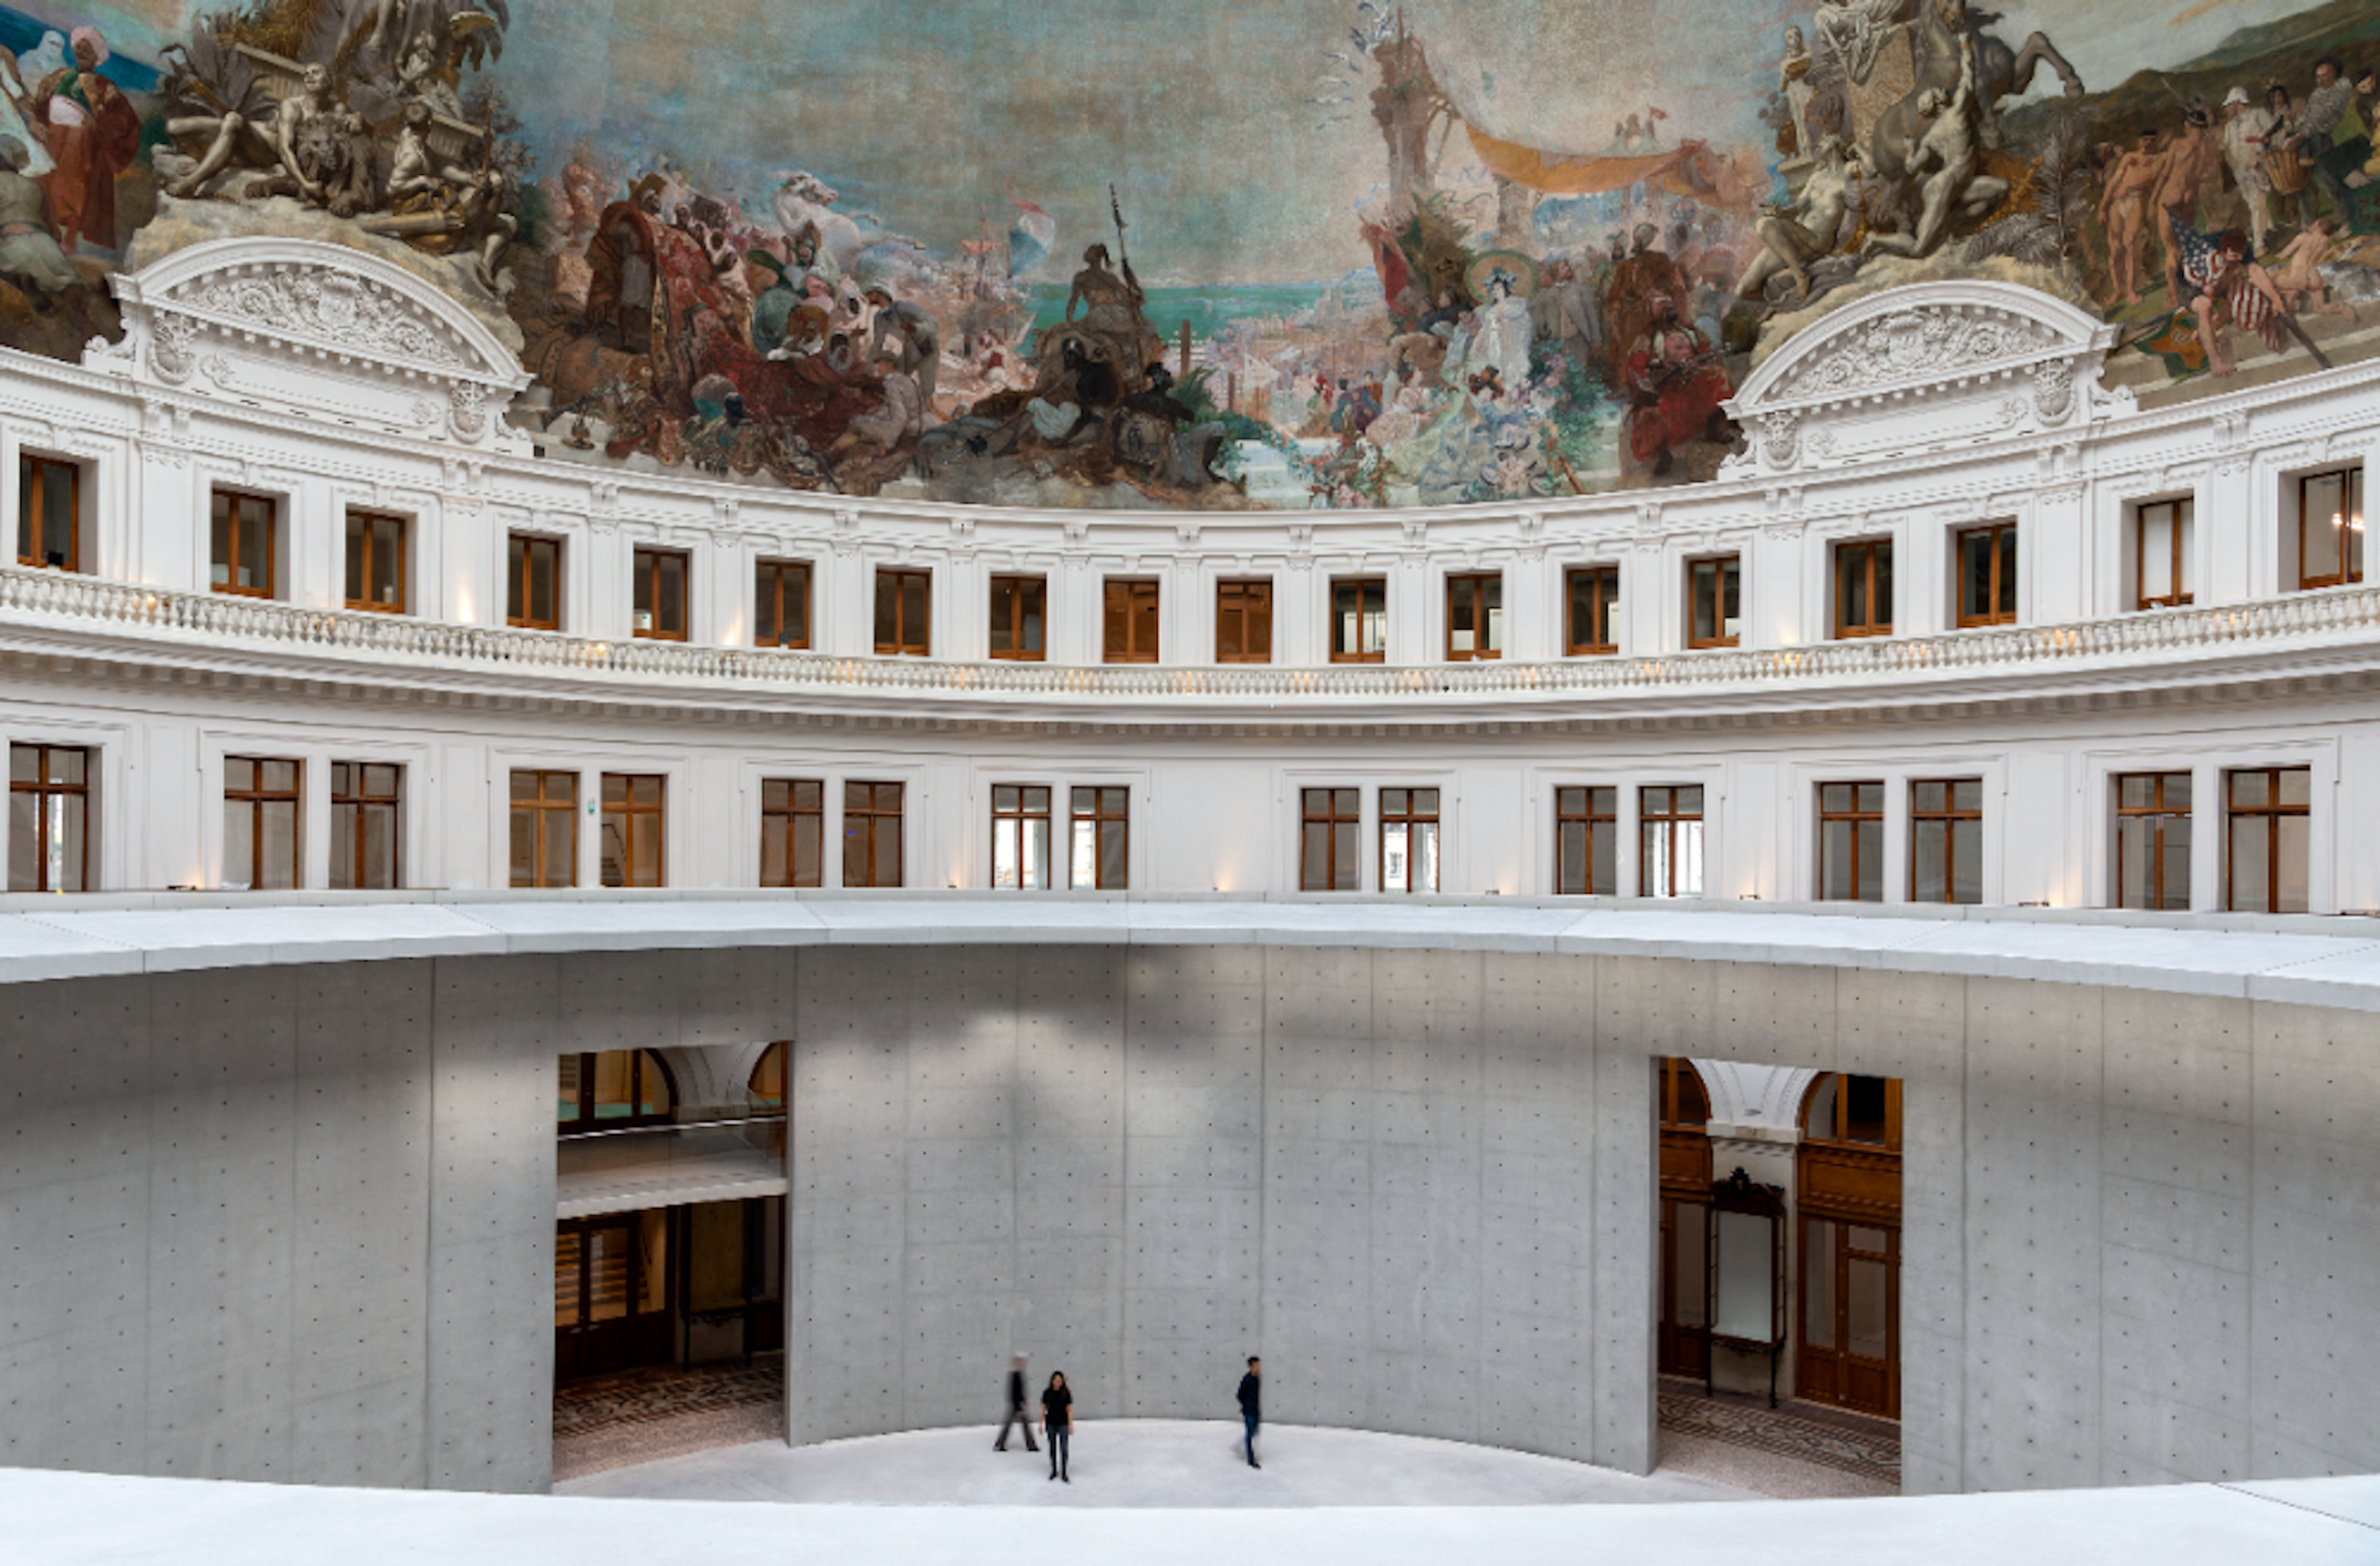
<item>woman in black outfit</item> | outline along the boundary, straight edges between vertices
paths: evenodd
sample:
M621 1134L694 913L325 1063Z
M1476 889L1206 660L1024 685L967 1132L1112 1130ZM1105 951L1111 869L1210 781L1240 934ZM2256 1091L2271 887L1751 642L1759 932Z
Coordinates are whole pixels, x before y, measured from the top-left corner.
M1050 1478L1071 1483L1066 1468L1069 1454L1072 1422L1071 1409L1072 1394L1062 1373L1053 1372L1041 1400L1044 1432L1051 1460Z

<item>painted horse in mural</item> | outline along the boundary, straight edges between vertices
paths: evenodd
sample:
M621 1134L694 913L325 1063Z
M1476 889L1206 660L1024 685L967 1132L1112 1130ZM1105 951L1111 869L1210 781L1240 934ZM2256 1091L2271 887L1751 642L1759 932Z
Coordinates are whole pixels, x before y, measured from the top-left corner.
M2068 99L2082 97L2086 90L2079 74L2045 33L2035 30L2017 48L1986 30L1999 15L1972 9L1966 0L1913 0L1906 20L1913 53L1914 79L1912 91L1880 115L1869 134L1865 163L1876 184L1872 210L1888 224L1905 219L1912 164L1933 119L1957 94L1962 72L1961 40L1973 37L1976 90L1973 95L1975 141L1982 152L1998 152L2004 140L1997 107L2002 100L2028 92L2041 66L2054 70Z

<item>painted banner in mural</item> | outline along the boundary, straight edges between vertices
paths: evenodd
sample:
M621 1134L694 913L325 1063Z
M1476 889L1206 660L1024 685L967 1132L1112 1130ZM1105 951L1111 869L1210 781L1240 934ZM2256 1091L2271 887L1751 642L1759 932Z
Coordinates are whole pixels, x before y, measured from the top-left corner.
M1952 0L259 0L211 9L181 0L0 4L0 343L65 358L116 330L108 280L193 242L236 235L298 235L370 250L431 280L516 346L536 383L514 416L551 456L828 492L1034 506L1338 508L1518 501L1708 479L1742 441L1722 406L1756 362L1825 311L1898 283L1971 275L2023 283L2100 311L2119 329L2109 374L2151 404L2372 355L2380 337L2380 9L2362 0L2005 0L1997 13Z

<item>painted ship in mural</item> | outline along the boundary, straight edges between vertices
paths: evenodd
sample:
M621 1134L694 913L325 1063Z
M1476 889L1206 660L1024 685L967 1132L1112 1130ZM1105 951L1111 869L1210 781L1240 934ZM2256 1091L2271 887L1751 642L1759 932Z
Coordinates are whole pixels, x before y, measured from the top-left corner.
M1147 20L1113 0L1051 0L990 29L921 4L786 32L758 0L670 7L646 0L271 0L192 9L19 3L0 8L0 342L65 358L117 332L110 279L197 241L249 234L326 238L407 267L487 322L536 379L513 418L552 457L834 492L1041 506L1342 508L1524 501L1716 478L1743 448L1727 404L1756 363L1825 312L1900 284L1969 276L2020 283L2096 310L2119 329L2109 373L2147 405L2371 357L2380 343L2380 14L2362 0L2077 0L2034 31L1955 0L1818 0L1789 18L1755 0L1581 0L1520 30L1478 5L1190 0L1169 16L1164 49L1118 50Z

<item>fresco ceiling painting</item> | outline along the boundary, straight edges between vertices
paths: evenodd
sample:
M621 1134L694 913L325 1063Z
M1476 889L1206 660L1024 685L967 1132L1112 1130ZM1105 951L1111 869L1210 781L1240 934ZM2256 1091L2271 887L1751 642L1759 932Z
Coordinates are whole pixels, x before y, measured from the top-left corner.
M2119 329L2108 377L2154 404L2370 356L2380 340L2380 9L2358 0L260 0L212 9L182 0L0 4L0 344L67 358L118 331L109 280L195 242L240 235L326 238L407 266L492 325L537 380L514 415L550 456L825 492L1036 506L1293 508L1507 503L1709 479L1742 442L1724 405L1755 365L1824 312L1897 284L1966 276L2018 282L2096 310Z

